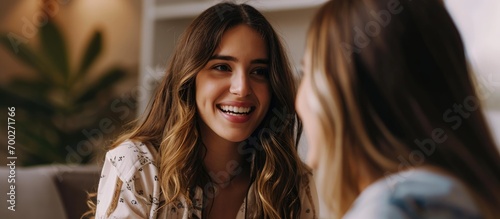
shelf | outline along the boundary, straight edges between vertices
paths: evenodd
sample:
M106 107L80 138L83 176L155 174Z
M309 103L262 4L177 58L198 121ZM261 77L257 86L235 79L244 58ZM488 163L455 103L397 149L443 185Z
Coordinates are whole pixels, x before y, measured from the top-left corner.
M156 19L156 20L181 18L194 17L198 15L203 11L218 2L200 2L196 2L174 3L164 4L160 6L156 6L152 12L152 18ZM309 8L314 7L326 2L326 0L311 0L307 1L303 0L270 0L266 1L250 1L247 3L264 12L279 11Z

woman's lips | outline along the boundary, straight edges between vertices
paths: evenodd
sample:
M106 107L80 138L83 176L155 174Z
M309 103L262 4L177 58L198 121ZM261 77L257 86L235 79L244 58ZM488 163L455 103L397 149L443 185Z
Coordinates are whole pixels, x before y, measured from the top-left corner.
M241 106L243 104L239 104L240 106L230 105L224 104L218 104L217 107L222 116L229 121L235 123L243 123L248 121L251 117L252 113L255 109L255 107Z

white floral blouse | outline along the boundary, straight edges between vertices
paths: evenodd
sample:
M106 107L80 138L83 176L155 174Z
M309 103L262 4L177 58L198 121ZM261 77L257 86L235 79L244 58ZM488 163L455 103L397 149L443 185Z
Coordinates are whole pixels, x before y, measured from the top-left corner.
M159 158L156 150L151 146L138 142L129 141L124 142L117 147L107 152L99 183L97 198L96 218L155 218L181 219L202 218L202 208L203 192L201 188L196 188L192 206L188 206L186 200L181 197L177 202L171 203L160 208L164 202L161 192L158 176L158 168L155 161ZM317 196L315 184L310 173L300 192L302 208L301 218L306 219L317 219L319 213ZM249 200L247 208L245 206L246 198L242 204L240 210L237 215L236 219L245 219L245 209L251 210L253 201ZM113 197L117 197L118 201L113 203ZM252 184L250 190L254 189Z

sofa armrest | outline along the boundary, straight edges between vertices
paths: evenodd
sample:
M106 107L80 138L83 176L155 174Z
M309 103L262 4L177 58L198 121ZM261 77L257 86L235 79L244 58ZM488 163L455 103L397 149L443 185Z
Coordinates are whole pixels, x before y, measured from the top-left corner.
M12 204L3 199L0 209L0 214L2 218L17 219L27 219L31 218L48 219L63 219L67 218L63 203L53 177L54 173L51 168L43 167L37 167L25 168L15 166L15 174L15 184L9 184L7 178L11 175L9 167L0 167L0 191L7 200L11 199L5 195L10 192L10 186L15 185L15 204L14 211L9 210L8 207Z

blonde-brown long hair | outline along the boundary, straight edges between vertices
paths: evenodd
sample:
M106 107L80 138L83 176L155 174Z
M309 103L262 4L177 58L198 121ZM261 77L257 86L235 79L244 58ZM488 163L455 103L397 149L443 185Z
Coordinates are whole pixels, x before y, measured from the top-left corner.
M251 160L251 179L254 184L254 199L256 208L246 213L249 218L299 218L301 207L299 195L301 179L308 171L297 155L297 144L303 127L295 113L294 104L296 88L288 59L278 35L262 14L247 4L220 3L202 12L190 25L180 38L169 62L164 78L159 85L144 121L116 140L112 147L115 147L125 140L130 139L148 143L156 147L160 154L159 168L162 192L168 203L182 196L191 202L192 189L199 185L202 189L210 180L203 165L200 134L198 124L198 116L195 99L195 76L207 63L217 47L225 31L237 25L244 24L259 32L267 45L269 61L269 81L272 93L271 105L263 121L250 137L254 140L242 142L239 149L240 153Z
M500 157L485 121L473 83L472 76L467 68L463 45L459 33L441 1L433 0L408 1L370 0L332 0L324 5L313 20L308 34L306 58L311 65L311 86L315 95L311 101L316 114L320 119L320 128L323 132L320 141L324 146L318 148L318 183L328 207L339 218L344 215L360 192L359 183L360 175L369 173L371 178L377 179L402 170L400 158L408 159L417 155L424 155L422 162L413 162L412 166L427 164L443 169L464 183L479 207L484 217L492 219L500 214ZM458 104L462 105L465 114L455 113L452 108ZM425 141L427 145L425 149L418 145Z

